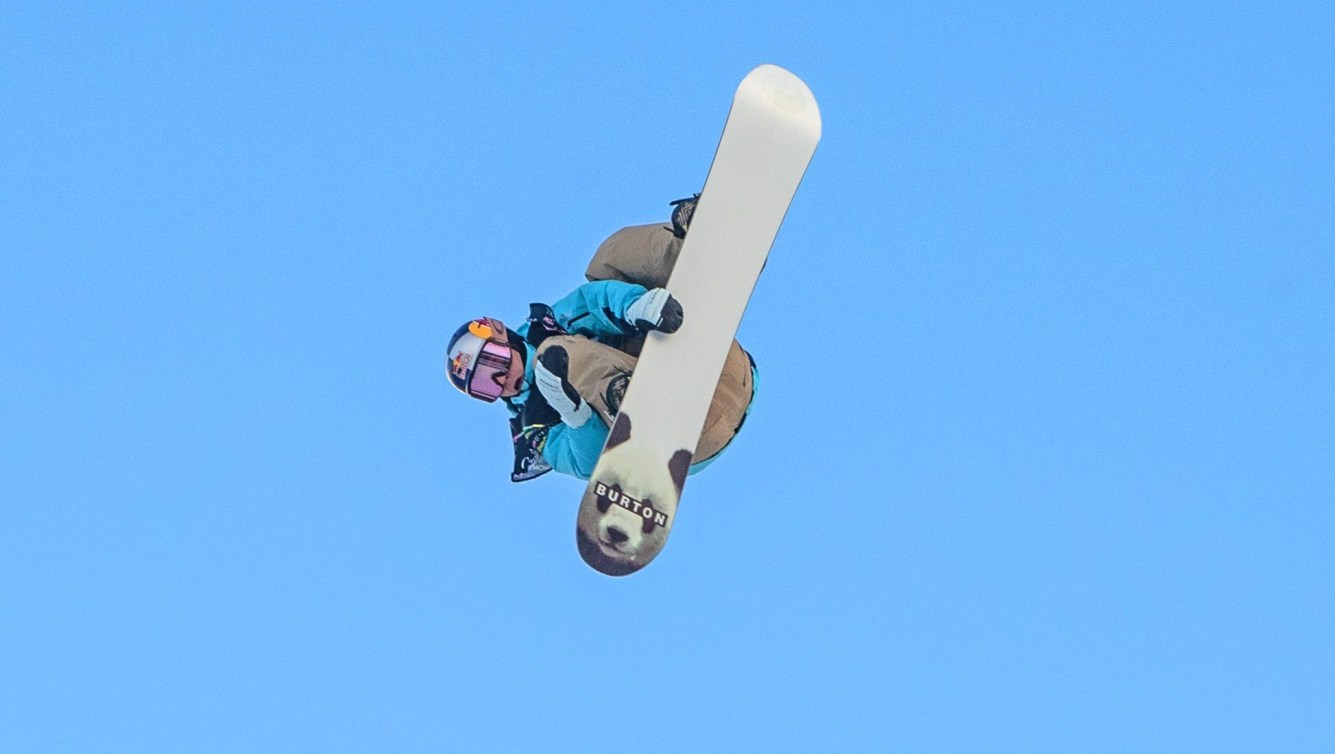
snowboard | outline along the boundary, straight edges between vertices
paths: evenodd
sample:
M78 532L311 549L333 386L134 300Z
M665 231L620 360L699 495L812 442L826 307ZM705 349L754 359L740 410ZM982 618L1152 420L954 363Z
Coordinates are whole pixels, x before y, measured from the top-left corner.
M784 217L821 136L820 112L809 88L797 76L775 65L761 65L749 73L737 88L714 159L666 289L683 305L684 321L680 329L670 335L650 332L579 507L576 535L580 556L593 568L610 576L623 576L641 569L661 552L673 526L687 473L730 347L755 284Z

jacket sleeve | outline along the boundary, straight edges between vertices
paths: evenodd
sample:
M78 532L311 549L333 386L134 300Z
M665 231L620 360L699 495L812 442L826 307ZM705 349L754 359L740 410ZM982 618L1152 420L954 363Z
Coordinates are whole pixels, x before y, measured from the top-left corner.
M589 479L600 455L608 434L608 428L595 412L589 420L576 429L561 423L553 425L548 433L542 451L543 458L558 472L585 480Z
M627 335L635 332L635 326L627 321L626 311L648 291L643 286L614 280L584 283L555 304L553 310L570 331L593 335Z

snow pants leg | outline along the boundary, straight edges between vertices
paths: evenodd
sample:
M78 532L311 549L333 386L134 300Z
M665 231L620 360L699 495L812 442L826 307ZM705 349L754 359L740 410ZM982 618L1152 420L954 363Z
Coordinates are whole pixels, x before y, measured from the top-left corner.
M610 428L620 404L620 399L638 360L625 352L580 336L563 336L553 335L544 340L537 350L539 357L549 347L559 345L566 349L569 359L568 380ZM700 439L695 449L693 463L699 463L713 458L733 439L745 418L752 398L754 386L751 359L735 340L730 349L723 372L709 408Z
M665 287L680 252L683 241L675 236L671 224L653 224L627 227L616 232L601 244L585 272L588 281L616 280L638 284L650 289Z
M637 361L635 357L614 347L577 335L551 335L542 341L536 352L539 359L551 346L561 346L566 350L568 357L568 380L578 393L599 415L610 428L616 413L613 407L619 407L619 396L614 397L614 389L624 390Z

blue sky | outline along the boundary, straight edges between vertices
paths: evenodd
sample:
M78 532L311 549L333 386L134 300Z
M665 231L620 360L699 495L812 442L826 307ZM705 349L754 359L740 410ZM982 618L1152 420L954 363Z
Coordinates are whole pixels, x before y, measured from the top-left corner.
M908 751L1331 751L1335 689L1335 515L1335 14L1326 3L909 3L791 3L562 8L471 2L447 4L8 4L0 14L0 727L3 750ZM666 218L667 202L701 187L736 82L760 62L780 63L806 79L823 107L824 136L739 332L762 368L763 388L746 430L724 459L689 483L671 545L645 572L617 581L588 570L574 552L574 512L583 484L561 477L511 485L504 411L460 398L442 378L443 340L464 319L484 314L512 320L574 287L593 248L619 226Z

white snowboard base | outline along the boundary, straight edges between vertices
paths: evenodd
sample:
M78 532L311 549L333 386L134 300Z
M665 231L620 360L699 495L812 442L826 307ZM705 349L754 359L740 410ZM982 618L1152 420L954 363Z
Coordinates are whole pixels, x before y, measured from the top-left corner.
M689 465L732 342L757 279L821 134L820 111L808 87L792 73L773 65L762 65L749 73L738 88L714 159L667 289L682 303L685 315L681 328L671 335L649 333L606 444L583 497L577 520L577 543L582 557L589 565L607 575L624 575L640 569L661 551L672 528Z

